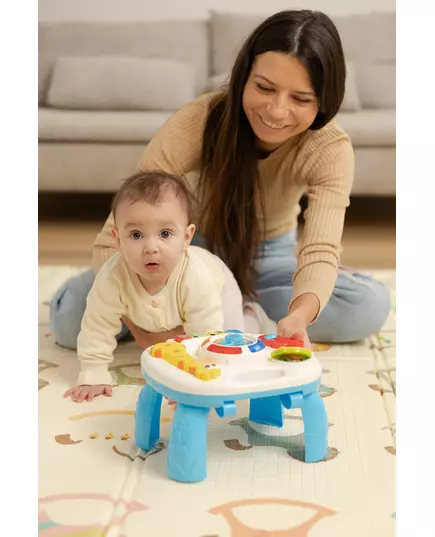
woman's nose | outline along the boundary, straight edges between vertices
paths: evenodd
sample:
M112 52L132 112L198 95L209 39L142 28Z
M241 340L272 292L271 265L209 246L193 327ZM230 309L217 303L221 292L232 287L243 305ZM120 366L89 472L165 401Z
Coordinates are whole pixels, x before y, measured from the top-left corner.
M291 106L289 102L286 98L277 97L269 102L268 105L267 111L269 115L271 120L279 121L283 120L287 118L291 112Z

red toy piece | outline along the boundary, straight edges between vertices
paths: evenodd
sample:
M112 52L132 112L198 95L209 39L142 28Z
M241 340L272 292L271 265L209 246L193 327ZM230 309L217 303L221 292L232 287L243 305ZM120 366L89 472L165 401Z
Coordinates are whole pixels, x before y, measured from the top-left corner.
M222 345L212 344L206 349L210 352L215 352L221 354L242 354L242 349L239 347L226 346Z
M262 335L258 338L267 346L276 349L283 347L303 347L305 343L301 340L298 340L287 337L281 336L277 336L272 339L266 338L266 335Z
M175 341L180 343L181 342L184 340L188 339L192 339L190 338L193 337L185 334L181 334L183 335L176 335L174 339Z

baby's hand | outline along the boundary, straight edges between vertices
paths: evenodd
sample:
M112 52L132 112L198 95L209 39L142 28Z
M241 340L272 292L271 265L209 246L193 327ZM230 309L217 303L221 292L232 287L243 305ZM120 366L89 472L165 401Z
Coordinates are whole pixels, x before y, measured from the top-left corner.
M78 385L71 388L65 392L64 396L65 398L70 396L74 402L81 402L86 401L91 402L96 397L100 395L105 395L109 397L112 395L112 386L108 385Z

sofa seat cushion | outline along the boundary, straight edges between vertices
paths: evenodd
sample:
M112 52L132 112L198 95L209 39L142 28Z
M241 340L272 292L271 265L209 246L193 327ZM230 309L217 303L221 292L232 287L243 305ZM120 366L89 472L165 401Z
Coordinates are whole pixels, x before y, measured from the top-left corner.
M65 142L69 141L108 142L126 143L131 142L148 142L162 125L174 113L170 112L144 111L77 111L39 108L38 132L40 141L48 141Z
M379 146L390 147L396 145L396 111L387 109L383 110L365 109L357 112L338 112L337 119L339 123L351 138L353 146L364 146L368 147Z

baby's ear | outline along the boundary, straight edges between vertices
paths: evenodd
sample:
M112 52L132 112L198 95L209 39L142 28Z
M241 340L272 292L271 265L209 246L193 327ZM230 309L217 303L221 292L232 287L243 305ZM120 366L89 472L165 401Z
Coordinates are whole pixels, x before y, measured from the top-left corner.
M187 248L190 244L192 240L196 229L194 224L191 224L186 228L185 233L185 248Z
M113 227L111 232L113 237L115 240L119 248L120 242L118 231L116 227Z

